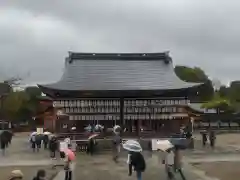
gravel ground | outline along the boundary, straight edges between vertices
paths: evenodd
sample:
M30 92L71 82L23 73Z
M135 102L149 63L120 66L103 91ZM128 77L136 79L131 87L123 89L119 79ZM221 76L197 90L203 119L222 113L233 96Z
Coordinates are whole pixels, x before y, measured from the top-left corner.
M206 175L211 177L215 177L221 180L239 180L240 174L239 168L240 166L240 162L213 162L209 163L194 163L193 166L198 169L204 171Z

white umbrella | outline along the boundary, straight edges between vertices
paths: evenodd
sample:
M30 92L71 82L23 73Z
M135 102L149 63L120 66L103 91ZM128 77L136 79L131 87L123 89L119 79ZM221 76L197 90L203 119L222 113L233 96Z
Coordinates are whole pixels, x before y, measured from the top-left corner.
M157 140L157 148L158 150L167 151L167 150L172 148L175 146L168 140Z
M42 134L47 135L51 135L53 133L46 131Z
M140 144L138 144L140 143L134 140L129 140L127 141L123 144L123 148L126 150L134 152L141 152L142 150L142 148Z
M85 131L91 131L92 129L93 128L89 125L83 129L87 130Z
M33 132L29 135L32 136L37 135L37 134L36 130L35 132Z
M95 127L95 130L100 130L104 129L104 126L103 126L99 124L98 123Z
M121 129L122 128L118 125L115 125L113 128L113 132L116 134L120 133Z

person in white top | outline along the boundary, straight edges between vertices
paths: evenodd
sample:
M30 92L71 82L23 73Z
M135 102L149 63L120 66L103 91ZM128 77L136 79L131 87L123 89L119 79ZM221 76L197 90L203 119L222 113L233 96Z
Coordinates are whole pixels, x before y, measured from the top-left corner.
M59 148L60 156L61 159L64 159L65 155L65 153L64 153L67 148L68 150L68 146L67 142L63 141L62 140L59 144Z
M174 179L174 154L173 150L169 149L170 150L167 150L164 157L163 164L165 164L165 168L167 175L168 179Z

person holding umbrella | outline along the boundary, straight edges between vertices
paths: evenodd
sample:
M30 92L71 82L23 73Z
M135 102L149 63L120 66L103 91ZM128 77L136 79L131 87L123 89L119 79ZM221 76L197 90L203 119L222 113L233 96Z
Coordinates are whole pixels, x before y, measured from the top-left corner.
M73 160L74 162L76 156L75 155L75 154L70 148L71 145L69 145L67 149L64 151L65 155L65 160L64 158L65 164L65 168L64 166L65 172L65 180L72 180L73 163Z
M89 136L88 141L87 153L90 153L88 154L93 155L94 151L95 142L94 139L95 138L100 135L98 134L93 134Z
M185 180L187 180L186 179L182 171L182 161L180 149L184 149L188 146L187 145L185 142L186 140L180 138L180 139L161 140L158 140L157 143L157 149L162 151L164 153L163 158L164 158L162 162L164 165L165 163L165 168L167 175L168 179L174 179L174 172L179 172L182 179Z
M136 171L137 180L142 180L142 174L145 170L146 169L146 165L145 160L142 154L141 153L142 149L140 145L137 141L132 140L128 140L123 144L123 148L129 151L128 157L129 171L129 176L133 175L132 174L132 169L133 167L135 172Z
M121 146L122 140L120 136L121 127L119 125L115 125L113 128L114 135L113 140L113 160L116 162L118 162L118 158L121 150Z
M162 151L163 152L163 156L162 163L163 164L165 165L165 169L168 179L174 179L174 154L173 152L174 146L170 141L166 140L158 140L157 143L157 149Z

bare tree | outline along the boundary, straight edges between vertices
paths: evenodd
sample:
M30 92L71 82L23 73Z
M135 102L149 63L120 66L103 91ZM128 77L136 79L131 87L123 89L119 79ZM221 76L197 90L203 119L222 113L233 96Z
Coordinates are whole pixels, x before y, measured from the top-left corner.
M20 77L12 77L3 81L5 82L3 83L10 85L8 86L14 87L19 86L21 84L22 78Z

